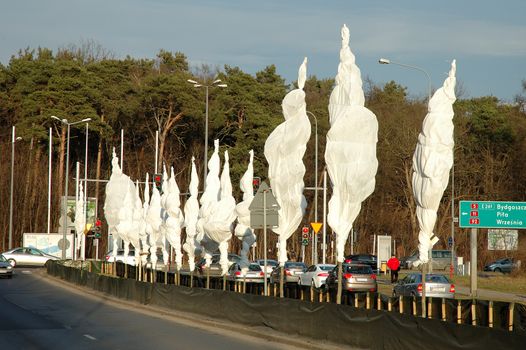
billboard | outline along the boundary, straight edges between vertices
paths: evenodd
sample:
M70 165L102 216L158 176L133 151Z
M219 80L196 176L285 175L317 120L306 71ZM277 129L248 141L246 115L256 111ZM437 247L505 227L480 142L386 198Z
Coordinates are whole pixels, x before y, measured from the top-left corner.
M488 229L488 250L503 250L507 251L512 250L518 250L518 230L494 229Z
M46 253L57 257L62 259L62 250L63 234L55 233L23 233L23 247L33 247L38 249ZM66 259L72 259L73 255L73 244L74 234L66 235Z
M74 224L76 209L76 203L75 196L68 196L66 213L67 211L67 225L68 229L73 230L75 229ZM87 225L91 224L92 227L95 223L96 219L97 205L97 199L93 197L87 198L86 209L87 213L86 224ZM63 211L63 207L64 195L61 200L60 212L61 216L59 224L61 227L63 223L62 213Z

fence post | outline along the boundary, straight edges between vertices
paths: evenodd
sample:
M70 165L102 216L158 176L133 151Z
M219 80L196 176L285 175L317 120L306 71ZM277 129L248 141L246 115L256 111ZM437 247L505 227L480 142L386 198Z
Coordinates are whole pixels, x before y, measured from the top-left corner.
M513 331L513 322L514 308L515 302L514 304L513 302L509 304L509 310L508 325L508 329L509 331Z
M476 319L476 301L474 298L472 301L471 307L472 325L476 326L475 325L477 324Z
M489 301L488 318L488 326L491 328L493 328L493 300Z
M403 314L403 297L401 294L399 297L399 310L400 314Z
M446 305L445 298L442 298L441 310L442 312L442 321L446 321Z
M462 322L462 311L461 300L458 300L457 305L457 324L461 324Z

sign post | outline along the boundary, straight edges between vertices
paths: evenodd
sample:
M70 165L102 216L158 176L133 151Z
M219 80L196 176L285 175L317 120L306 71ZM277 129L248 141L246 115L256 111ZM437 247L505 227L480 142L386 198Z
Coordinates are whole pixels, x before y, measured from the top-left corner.
M249 207L250 213L250 224L252 229L262 228L264 237L264 295L268 297L267 274L267 234L266 230L268 225L271 228L279 226L279 216L278 211L280 208L271 190L265 182L262 182Z
M478 228L522 229L526 228L526 202L508 202L486 201L460 201L459 206L459 228L471 228L470 247L471 252L470 281L470 290L472 296L476 296L477 292L477 234Z

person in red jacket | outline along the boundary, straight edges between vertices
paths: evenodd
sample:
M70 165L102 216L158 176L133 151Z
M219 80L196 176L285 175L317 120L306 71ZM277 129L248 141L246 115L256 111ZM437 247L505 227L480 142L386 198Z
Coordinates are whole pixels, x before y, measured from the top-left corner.
M387 265L391 272L391 283L396 283L398 280L398 272L400 268L400 264L399 260L394 256L396 255L392 255L390 259L387 261Z

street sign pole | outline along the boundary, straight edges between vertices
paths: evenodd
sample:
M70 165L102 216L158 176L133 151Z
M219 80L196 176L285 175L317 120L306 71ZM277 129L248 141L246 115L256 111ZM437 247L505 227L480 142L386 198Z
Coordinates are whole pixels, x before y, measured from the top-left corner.
M264 296L268 296L267 275L267 230L266 215L267 217L266 199L267 191L263 191L263 222L264 244Z
M471 297L477 297L477 234L478 228L471 228L470 243L471 260L470 265L470 293Z

